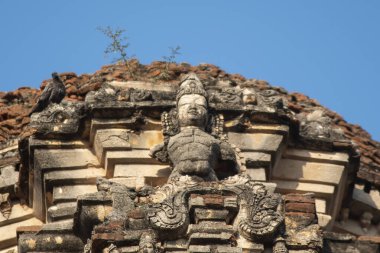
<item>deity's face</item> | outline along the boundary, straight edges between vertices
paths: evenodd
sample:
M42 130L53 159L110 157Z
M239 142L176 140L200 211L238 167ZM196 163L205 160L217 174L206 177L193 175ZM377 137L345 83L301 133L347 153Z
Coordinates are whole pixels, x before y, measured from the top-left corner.
M360 224L362 228L366 228L366 229L370 227L371 225L371 223L373 216L372 214L368 212L364 212L360 218Z
M242 99L244 104L250 104L254 105L257 104L256 93L254 89L252 88L247 88L243 89Z
M178 107L178 116L179 122L181 127L191 126L195 126L204 129L207 123L207 102L205 97L197 94L189 94L187 95L183 95L179 100L177 105Z
M154 253L154 248L153 244L148 243L148 245L147 243L141 251L143 253Z

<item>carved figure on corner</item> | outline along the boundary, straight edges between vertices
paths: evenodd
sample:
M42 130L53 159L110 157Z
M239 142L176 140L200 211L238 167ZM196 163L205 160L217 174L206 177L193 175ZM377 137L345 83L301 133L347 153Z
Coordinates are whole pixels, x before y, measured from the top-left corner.
M176 102L177 108L167 113L163 113L162 118L163 125L164 143L157 145L151 149L151 156L162 162L169 162L173 165L173 170L169 178L169 182L174 178L184 175L189 175L204 181L214 181L238 173L236 162L235 153L223 135L223 116L210 113L208 106L208 95L201 82L195 74L191 74L182 79L176 98Z
M43 111L49 104L54 103L58 104L62 101L66 94L65 86L63 82L59 76L58 73L54 72L52 74L52 82L49 83L45 88L39 98L37 102L33 107L30 112L29 115L30 116L34 113Z

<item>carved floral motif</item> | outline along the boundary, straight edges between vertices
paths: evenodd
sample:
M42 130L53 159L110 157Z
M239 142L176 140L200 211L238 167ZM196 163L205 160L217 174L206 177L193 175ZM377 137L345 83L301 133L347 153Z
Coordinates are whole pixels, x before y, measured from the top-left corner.
M267 187L263 184L252 180L247 176L237 175L216 183L207 183L201 182L197 183L187 178L181 179L182 177L175 181L164 186L160 194L166 197L162 202L153 204L148 210L147 217L153 228L165 233L164 234L173 238L182 236L187 229L189 222L188 198L192 193L203 194L210 192L217 193L223 195L233 194L238 197L238 201L240 208L239 215L240 219L238 225L240 234L249 240L259 242L273 240L283 224L284 218L282 212L282 200L280 194L269 193ZM193 182L191 186L185 186L181 185L180 181L184 182L188 181Z

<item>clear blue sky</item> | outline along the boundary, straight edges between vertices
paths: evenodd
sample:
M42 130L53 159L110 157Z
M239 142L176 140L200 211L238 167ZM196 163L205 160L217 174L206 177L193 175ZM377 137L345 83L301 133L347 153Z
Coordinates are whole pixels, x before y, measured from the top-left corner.
M143 63L149 63L169 53L168 47L180 45L182 54L178 58L178 62L187 62L195 65L206 62L217 65L229 72L242 74L246 77L264 79L275 85L284 87L289 91L298 91L316 99L324 105L344 116L347 121L363 126L375 139L380 140L380 77L380 0L316 0L312 1L296 0L270 0L224 1L220 0L164 1L157 0L147 1L98 1L94 0L70 1L4 1L0 2L0 71L0 90L7 91L22 86L39 87L41 81L50 77L52 71L62 72L91 73L99 69L103 65L110 63L111 59L105 58L103 52L108 43L107 38L95 29L99 26L109 26L126 29L131 42L130 51Z

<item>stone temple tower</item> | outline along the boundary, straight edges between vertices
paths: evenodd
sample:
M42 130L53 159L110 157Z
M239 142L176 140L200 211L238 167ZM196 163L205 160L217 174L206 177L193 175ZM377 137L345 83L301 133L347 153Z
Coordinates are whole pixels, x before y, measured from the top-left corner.
M380 239L377 225L380 221L380 195L376 187L376 162L366 163L368 159L376 160L376 152L359 153L367 148L362 143L376 143L371 140L355 139L336 115L313 100L272 87L266 82L225 73L214 66L205 64L195 67L183 64L170 66L170 80L161 80L155 76L154 66L140 66L140 77L132 80L124 66L105 67L93 75L76 76L72 73L61 73L60 77L67 87L67 97L60 103L50 103L42 111L31 114L31 120L18 127L22 130L8 135L0 148L0 250L26 252L297 252L377 252Z

